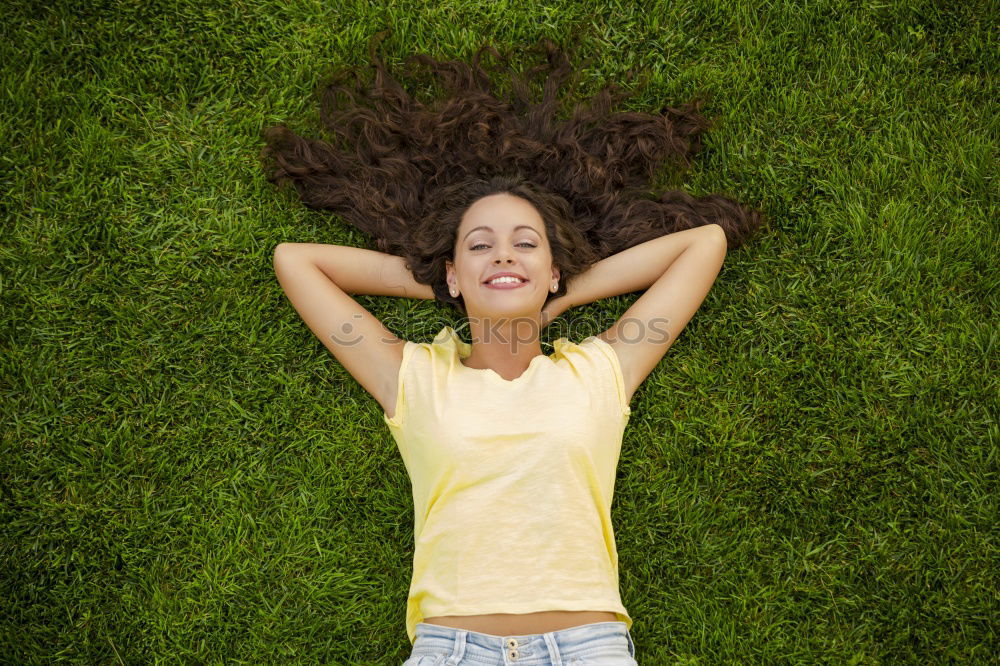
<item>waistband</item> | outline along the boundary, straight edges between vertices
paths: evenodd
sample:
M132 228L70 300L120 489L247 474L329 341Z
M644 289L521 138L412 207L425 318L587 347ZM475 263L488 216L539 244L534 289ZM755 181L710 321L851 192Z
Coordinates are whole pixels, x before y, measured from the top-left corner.
M508 662L528 664L541 663L561 663L561 658L585 652L592 647L597 648L610 641L620 640L622 646L627 646L630 655L634 655L635 648L624 621L592 623L546 633L521 635L496 635L420 622L415 627L416 642L423 637L424 641L438 639L454 642L452 657L457 659L482 657L486 661L487 654L469 654L465 651L503 654L507 652Z

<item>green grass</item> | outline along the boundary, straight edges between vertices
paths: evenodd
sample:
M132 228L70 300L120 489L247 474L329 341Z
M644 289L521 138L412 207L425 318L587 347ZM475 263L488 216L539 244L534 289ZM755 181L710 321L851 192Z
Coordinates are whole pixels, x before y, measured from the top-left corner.
M665 2L496 2L187 2L8 2L0 29L0 126L3 451L0 472L0 653L6 663L400 663L410 654L403 619L412 559L412 504L408 477L376 403L308 331L282 293L270 264L279 241L367 244L362 235L267 184L257 162L262 127L282 122L316 136L315 84L334 63L365 64L368 36L390 25L396 32L382 45L393 64L417 50L441 57L467 57L483 42L512 46L579 35L586 93L640 65L650 76L627 108L651 110L713 92L710 112L721 118L696 166L677 183L692 193L726 192L765 211L771 224L752 245L731 254L705 304L633 399L613 504L623 594L641 664L801 663L858 664L990 663L998 651L997 452L997 34L986 2ZM456 315L433 302L359 296L372 313L431 334ZM597 332L629 307L635 294L570 311Z

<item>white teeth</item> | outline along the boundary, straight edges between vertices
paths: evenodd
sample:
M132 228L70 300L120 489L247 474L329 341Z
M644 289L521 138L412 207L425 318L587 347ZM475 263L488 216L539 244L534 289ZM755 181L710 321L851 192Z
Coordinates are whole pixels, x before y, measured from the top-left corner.
M512 277L501 277L490 281L489 284L498 284L515 283L519 283L523 281L519 279Z

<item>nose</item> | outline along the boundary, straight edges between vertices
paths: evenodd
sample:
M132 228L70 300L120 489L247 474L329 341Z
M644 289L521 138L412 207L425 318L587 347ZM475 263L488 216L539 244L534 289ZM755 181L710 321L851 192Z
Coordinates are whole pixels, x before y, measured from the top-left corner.
M504 261L511 263L513 260L508 249L504 247L498 247L498 256L494 260L495 263L498 264Z

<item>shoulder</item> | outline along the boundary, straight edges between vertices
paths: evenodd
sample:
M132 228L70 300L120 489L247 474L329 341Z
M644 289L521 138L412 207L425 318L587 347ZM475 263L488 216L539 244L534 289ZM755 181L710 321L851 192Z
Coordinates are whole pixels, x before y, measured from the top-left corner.
M446 326L437 333L431 341L421 341L405 340L399 351L399 359L394 371L387 377L388 387L385 392L386 399L378 401L383 405L385 422L393 426L400 426L405 416L407 399L415 391L419 392L425 376L435 373L434 368L448 365L456 356L462 342L455 331L450 327Z
M610 375L613 380L619 382L623 380L621 363L613 345L599 335L589 336L578 342L572 342L565 338L560 338L554 342L555 352L553 356L555 360L565 359L575 366L579 367L581 371L604 376Z
M601 373L613 386L613 390L617 396L622 410L626 414L630 414L629 402L634 391L629 389L625 379L621 362L614 345L599 335L595 335L585 339L575 346L579 352L585 354L590 360L596 371Z

